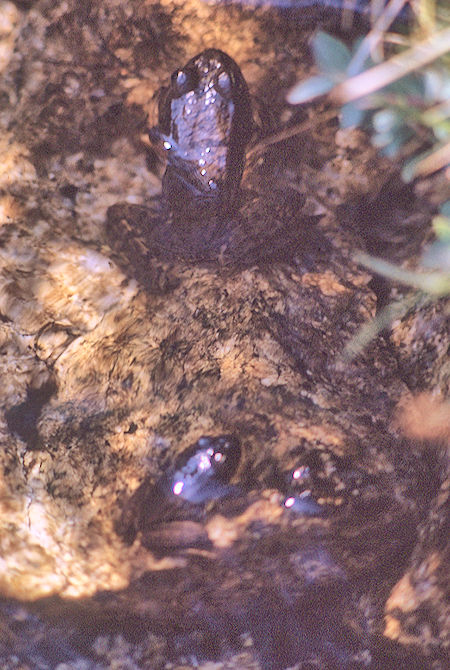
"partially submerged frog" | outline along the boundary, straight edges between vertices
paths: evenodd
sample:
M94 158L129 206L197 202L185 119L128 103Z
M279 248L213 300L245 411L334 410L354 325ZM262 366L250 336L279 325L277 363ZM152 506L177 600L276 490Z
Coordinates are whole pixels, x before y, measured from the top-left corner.
M275 461L267 463L266 476L253 472L250 465L236 483L232 481L241 461L241 445L237 437L232 435L202 436L200 439L181 453L157 480L147 477L124 505L116 530L126 543L132 544L140 532L141 543L154 552L162 554L198 547L211 547L205 523L216 513L224 514L227 510L233 515L243 512L251 503L261 498L262 491L269 492L274 505L280 505L286 514L296 518L329 517L345 509L348 504L373 505L372 494L373 481L363 472L327 451L298 447L294 471L280 472Z
M172 74L170 85L161 89L159 103L159 123L149 132L150 139L166 150L167 166L163 177L161 198L150 202L148 206L120 203L108 209L106 230L109 244L119 255L119 263L144 283L149 284L151 258L157 257L167 260L181 259L190 262L217 262L221 264L250 265L275 256L284 257L317 237L317 230L311 238L308 224L304 228L298 216L304 198L293 190L279 189L275 179L268 182L270 171L261 177L253 165L247 171L244 189L240 185L244 169L246 148L255 132L249 90L239 67L231 57L218 49L208 49L188 61L186 65Z
M117 530L128 543L133 542L139 530L142 534L142 544L154 550L164 550L208 544L208 538L201 524L206 504L232 495L239 490L229 483L239 464L241 455L240 441L234 435L220 435L218 436L204 436L179 455L172 467L168 468L156 482L147 477L125 505Z

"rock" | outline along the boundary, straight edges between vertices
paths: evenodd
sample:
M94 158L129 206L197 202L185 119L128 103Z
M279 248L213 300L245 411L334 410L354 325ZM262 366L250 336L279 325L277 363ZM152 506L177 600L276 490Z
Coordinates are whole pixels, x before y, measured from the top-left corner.
M447 480L441 454L446 435L424 442L403 432L395 416L397 406L418 391L444 389L442 338L432 337L435 323L442 330L441 305L427 327L420 317L399 324L390 337L379 337L362 356L349 364L338 361L344 345L378 307L370 276L353 262L352 254L371 235L338 215L349 200L380 193L395 171L362 137L347 144L333 121L322 122L323 105L301 113L284 105L284 93L296 78L309 73L308 30L274 12L198 2L54 3L42 0L32 4L1 2L5 19L1 80L0 255L1 367L0 458L0 658L4 668L128 668L205 667L282 669L288 667L444 667L443 497ZM118 202L143 205L159 191L161 169L145 138L155 94L172 70L207 45L223 49L239 62L253 95L265 95L278 121L310 120L307 132L261 152L278 188L306 193L311 213L322 213L315 225L327 243L299 250L287 260L230 268L149 256L150 286L135 281L130 258L117 257L105 238L106 211ZM236 435L242 446L241 462L230 483L240 493L184 509L175 529L165 524L163 499L157 547L138 527L135 537L118 532L129 503L143 482L156 482L200 436ZM304 506L286 508L286 477L306 466L311 472L295 495L308 491L321 513L306 515ZM425 386L421 384L414 360L429 360ZM424 328L428 328L433 354L425 359ZM430 214L425 207L416 229L428 225ZM411 200L398 206L406 215L415 209ZM417 232L417 242L410 253L420 252L424 233Z

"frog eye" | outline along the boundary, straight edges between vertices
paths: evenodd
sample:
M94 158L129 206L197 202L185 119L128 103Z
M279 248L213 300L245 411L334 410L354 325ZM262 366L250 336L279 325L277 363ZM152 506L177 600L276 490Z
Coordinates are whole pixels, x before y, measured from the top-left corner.
M171 77L171 83L172 93L175 97L179 97L196 88L198 84L199 78L197 70L192 68L181 69L174 72Z
M218 91L224 98L228 98L230 96L232 88L232 84L231 79L229 75L226 71L223 71L218 74L215 84L215 87Z

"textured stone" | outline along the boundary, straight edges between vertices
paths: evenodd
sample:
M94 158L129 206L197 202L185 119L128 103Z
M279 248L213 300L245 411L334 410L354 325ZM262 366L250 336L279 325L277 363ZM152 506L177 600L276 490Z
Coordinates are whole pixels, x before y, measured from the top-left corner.
M192 668L378 667L445 668L444 548L445 434L433 433L427 443L409 433L395 411L419 391L446 393L448 378L444 369L445 317L442 304L403 320L388 337L380 337L353 363L336 362L347 341L377 308L370 275L355 264L351 253L365 244L372 252L385 234L395 260L402 257L388 235L405 242L411 255L420 253L432 209L408 196L386 206L383 193L396 182L394 167L379 157L361 133L338 131L334 123L320 121L326 110L320 103L299 115L282 102L288 86L311 70L307 47L311 31L277 14L198 2L66 2L0 3L1 132L0 189L0 593L0 658L4 668ZM314 225L328 244L301 248L287 262L255 263L239 270L148 256L152 285L143 288L134 278L133 259L113 253L104 234L107 208L117 203L142 205L159 192L161 168L145 137L157 90L175 68L207 46L222 48L239 62L253 95L266 98L278 128L282 121L308 120L308 131L260 153L273 175L266 186L307 194L308 213L322 216ZM161 520L158 550L140 532L130 546L117 531L139 485L154 482L201 435L237 434L242 444L241 464L232 481L241 494L186 512L193 539L207 535L207 545L173 549L164 501L155 513ZM314 517L296 515L282 506L284 477L309 456L317 460L313 490L324 513ZM384 228L374 231L381 211Z

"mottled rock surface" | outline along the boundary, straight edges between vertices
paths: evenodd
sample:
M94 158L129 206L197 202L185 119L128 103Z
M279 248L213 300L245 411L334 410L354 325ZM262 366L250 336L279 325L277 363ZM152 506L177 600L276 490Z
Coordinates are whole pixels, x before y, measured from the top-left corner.
M443 304L409 315L350 364L338 359L347 341L386 298L386 289L352 261L352 251L361 248L413 264L428 234L436 182L425 185L421 198L399 182L394 166L377 156L361 132L340 130L323 104L299 112L283 104L286 88L313 68L307 45L312 30L295 16L182 0L66 2L0 2L0 591L0 665L2 669L204 668L446 668L448 624L445 593L447 472L444 396L448 393L447 324ZM304 132L259 153L270 191L302 194L306 202L289 229L316 226L319 244L308 244L289 255L237 268L148 256L150 281L144 286L134 279L133 258L113 252L104 234L108 208L118 203L142 205L159 192L162 167L145 136L155 108L155 93L176 67L207 46L223 49L238 61L255 99L264 98L274 115L273 128L301 122ZM204 435L236 434L242 446L241 463L231 482L238 494L187 510L176 528L167 523L167 500L151 513L161 519L152 536L126 532L138 487L155 482L180 453ZM307 463L311 471L311 495L320 511L313 516L284 507L286 477ZM444 407L438 430L426 432L409 427L408 414L423 425L436 408Z

